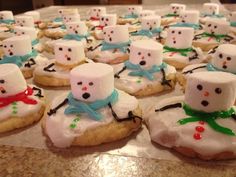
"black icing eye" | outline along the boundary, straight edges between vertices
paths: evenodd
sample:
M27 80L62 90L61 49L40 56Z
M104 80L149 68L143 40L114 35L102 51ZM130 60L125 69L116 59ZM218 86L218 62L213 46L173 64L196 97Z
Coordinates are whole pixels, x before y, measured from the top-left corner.
M101 20L104 21L104 18L102 16Z
M114 32L115 31L111 31L112 35Z
M149 22L147 22L147 25L149 25Z
M229 57L225 58L229 61L231 60L231 57Z
M141 52L138 52L138 55L141 55Z
M170 33L175 33L175 31L173 31Z
M89 82L89 86L93 86L93 82Z
M154 22L154 25L156 25L156 22Z
M107 21L109 21L108 17L106 20Z
M5 83L5 80L0 80L1 85L2 84Z
M178 34L182 34L181 30L180 32L179 30Z
M221 94L222 92L223 91L219 88L216 88L215 91L217 94Z
M148 54L149 58L151 55L149 52Z
M62 51L63 50L60 46L59 50Z
M10 45L11 48L13 48L13 45Z
M4 48L7 48L6 44L5 46L4 44Z
M223 56L222 54L221 54L219 54L219 58L221 58L222 60Z
M197 89L201 91L203 89L202 85L198 84L197 87Z
M82 85L82 82L78 82L77 85Z
M100 12L102 10L99 9L98 11Z
M104 35L106 35L106 32L104 32Z
M72 50L73 49L69 48L68 51L71 52Z
M25 34L25 32L22 32L22 34Z
M208 24L208 27L211 27L211 24Z
M17 32L14 32L14 34L17 34Z
M218 26L214 26L215 30L217 27Z

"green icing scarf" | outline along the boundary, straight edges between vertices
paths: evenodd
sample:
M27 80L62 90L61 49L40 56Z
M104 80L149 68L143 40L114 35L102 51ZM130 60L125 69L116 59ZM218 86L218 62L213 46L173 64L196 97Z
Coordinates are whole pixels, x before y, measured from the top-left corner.
M211 37L215 38L217 42L220 42L222 38L224 38L228 35L218 34L212 34L204 32L204 33L201 34L202 37Z
M187 53L193 51L193 48L189 48L179 49L173 48L166 46L164 46L163 49L164 49L164 53L171 52L177 52L181 54L183 56L187 56Z

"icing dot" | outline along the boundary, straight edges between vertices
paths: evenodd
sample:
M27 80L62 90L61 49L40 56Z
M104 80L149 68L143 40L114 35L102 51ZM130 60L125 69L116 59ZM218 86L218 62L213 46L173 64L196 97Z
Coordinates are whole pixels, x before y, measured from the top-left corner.
M196 133L193 135L194 139L199 140L202 138L201 135L202 134Z
M201 132L203 132L205 130L204 127L200 126L196 126L195 130L196 128L196 131Z
M76 128L76 124L70 124L70 128L72 129Z
M204 125L206 123L203 121L199 121L199 124Z

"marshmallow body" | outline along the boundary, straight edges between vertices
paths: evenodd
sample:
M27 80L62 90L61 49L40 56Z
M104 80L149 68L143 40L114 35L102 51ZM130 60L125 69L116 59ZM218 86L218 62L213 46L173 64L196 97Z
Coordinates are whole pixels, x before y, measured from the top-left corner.
M127 14L131 15L135 14L139 14L142 10L143 9L142 6L129 6L127 11L129 12Z
M180 13L184 11L186 9L186 5L182 4L173 3L169 5L171 6L169 7L170 9L169 10L170 14L173 14L180 15Z
M105 42L113 44L120 43L124 43L129 41L129 37L128 26L124 25L115 25L113 26L108 26L104 28L103 29L103 34Z
M139 13L139 17L140 19L147 16L155 15L155 11L151 10L143 10Z
M88 28L85 23L86 22L80 21L78 22L70 22L66 24L66 27L68 34L74 34L83 35L87 35L88 33Z
M224 20L220 19L212 18L208 18L205 23L204 29L207 33L214 34L225 34L225 35L229 33L230 29L230 23Z
M183 27L171 27L168 29L168 33L165 44L166 46L179 49L186 48L190 48L192 46L192 42L194 35L194 30L193 28Z
M75 41L68 41L64 42L57 42L54 47L55 55L56 62L65 65L71 65L76 64L84 60L85 58L84 50L83 45L81 42Z
M203 6L203 13L212 15L219 14L219 5L215 3L204 3Z
M105 15L101 15L100 20L100 26L107 26L116 25L117 23L117 15L115 14L103 14Z
M80 20L80 15L78 14L67 14L63 15L63 23L66 23L64 24L71 22L79 22Z
M16 16L15 19L16 26L27 27L34 27L34 20L32 16L28 16L24 15L25 16Z
M187 10L180 13L180 18L179 22L184 23L198 24L199 22L199 13L200 15L199 11L193 10Z
M33 17L35 23L36 22L40 20L40 13L37 11L27 11L29 12L25 12L24 15L30 16Z
M221 70L228 72L236 73L236 45L232 44L222 44L217 48L215 53L211 61L212 65Z
M210 112L220 111L227 110L231 107L233 106L236 96L236 77L233 75L229 73L223 72L198 72L192 74L188 77L185 94L185 103L189 105L192 108L199 111Z
M1 64L0 67L0 98L3 97L7 97L15 95L24 91L27 89L27 84L22 73L17 65L13 64Z
M14 20L13 14L12 11L0 11L0 19L3 20Z
M106 14L106 8L104 7L92 7L89 12L90 19L91 18L95 18L99 19L101 16L102 15Z
M72 93L75 99L82 100L82 101L91 102L104 99L111 95L114 89L114 76L113 69L110 65L99 63L89 63L78 66L71 71L70 76L70 80Z
M236 22L236 11L232 12L229 14L229 21L232 22Z
M138 40L131 43L130 52L130 56L129 61L134 64L138 64L142 67L140 68L149 69L154 65L158 65L162 64L162 57L163 47L160 43L150 40Z
M161 17L156 15L155 16L151 16L143 17L141 20L141 28L145 30L151 30L155 28L159 28L161 23Z
M23 35L21 36L15 36L4 40L3 43L3 50L5 55L8 56L22 56L31 53L32 51L31 39L30 38L28 35Z
M37 32L35 28L29 27L23 27L18 26L14 27L14 33L16 36L25 35L29 35L31 39L31 41L36 39L37 37Z

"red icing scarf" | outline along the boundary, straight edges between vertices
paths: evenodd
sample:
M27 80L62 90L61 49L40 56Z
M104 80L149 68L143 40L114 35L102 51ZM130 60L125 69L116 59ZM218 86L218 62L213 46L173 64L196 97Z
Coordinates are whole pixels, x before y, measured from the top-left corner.
M13 96L5 97L0 97L0 108L3 107L7 106L12 103L14 102L21 101L25 103L26 104L30 104L34 105L37 104L37 101L27 97L30 96L33 94L33 89L28 86L26 90Z
M94 21L98 21L100 19L96 17L90 17L90 20Z
M102 30L104 30L102 29L106 26L96 26L97 29Z

